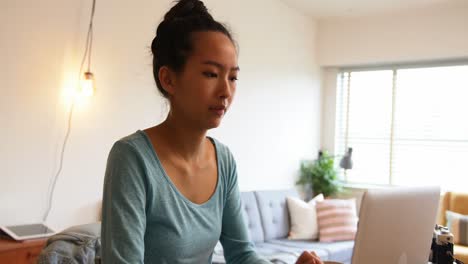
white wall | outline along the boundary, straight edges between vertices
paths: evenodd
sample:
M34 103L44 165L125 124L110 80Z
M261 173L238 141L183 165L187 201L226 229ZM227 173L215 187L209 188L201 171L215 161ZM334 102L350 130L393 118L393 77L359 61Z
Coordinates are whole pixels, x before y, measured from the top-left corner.
M427 9L416 12L369 17L327 20L319 21L317 27L317 52L319 63L323 68L322 73L324 81L323 92L323 106L322 110L323 116L321 146L332 151L334 147L335 117L336 76L336 66L352 66L381 65L395 63L430 63L435 61L444 60L464 59L468 58L468 7L455 9Z
M337 97L336 88L337 83L336 81L336 77L339 72L336 68L323 68L321 72L322 76L322 104L321 141L321 148L329 151L329 153L337 154L334 150L335 123L336 109L336 95Z
M237 159L241 190L293 187L300 159L315 157L320 141L320 75L315 60L315 23L278 1L265 0L253 1L244 0L233 1L205 0L216 18L229 23L240 46L240 64L241 70L236 101L221 127L210 133L229 146ZM40 221L45 208L48 184L58 166L59 150L65 133L68 104L64 91L74 87L83 50L91 1L55 0L34 1L30 0L12 1L1 1L0 18L2 63L0 70L1 89L0 104L1 139L0 156L1 163L0 225L16 224ZM157 92L152 78L150 45L156 26L173 1L131 1L97 0L92 68L97 78L97 93L88 102L78 106L74 115L71 135L65 156L63 172L57 183L53 206L48 223L58 229L76 224L94 221L98 218L104 172L108 151L115 140L137 130L154 125L163 120L166 106Z
M467 7L427 9L416 12L369 17L328 20L319 21L318 28L317 48L320 66L333 66L377 64L410 61L419 61L465 57L468 57L468 5Z

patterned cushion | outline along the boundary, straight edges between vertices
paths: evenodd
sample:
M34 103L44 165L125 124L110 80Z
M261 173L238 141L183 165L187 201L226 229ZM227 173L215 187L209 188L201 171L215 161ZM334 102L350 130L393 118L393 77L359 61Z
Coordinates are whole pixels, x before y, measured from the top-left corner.
M454 236L454 244L468 245L468 215L464 215L450 211L446 211L447 225L447 226Z
M316 206L319 229L319 242L330 242L337 241L354 240L357 229L357 223L358 219L356 209L356 200L354 199L343 200L339 199L330 199L317 202Z

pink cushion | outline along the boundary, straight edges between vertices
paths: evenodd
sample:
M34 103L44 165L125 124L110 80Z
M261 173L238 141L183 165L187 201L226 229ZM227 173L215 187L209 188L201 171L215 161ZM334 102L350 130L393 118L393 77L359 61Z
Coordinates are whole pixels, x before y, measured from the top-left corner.
M354 199L343 200L339 199L329 199L317 202L316 206L319 231L319 242L328 242L350 240L354 240L357 229L357 225L358 219L356 211L356 200Z

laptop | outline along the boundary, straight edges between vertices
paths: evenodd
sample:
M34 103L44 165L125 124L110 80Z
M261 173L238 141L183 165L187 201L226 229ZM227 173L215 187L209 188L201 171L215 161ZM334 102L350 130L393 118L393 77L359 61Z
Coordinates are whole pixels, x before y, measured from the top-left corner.
M410 188L401 188L369 190L364 194L360 209L359 221L351 264L427 264L429 257L432 239L440 197L440 187Z

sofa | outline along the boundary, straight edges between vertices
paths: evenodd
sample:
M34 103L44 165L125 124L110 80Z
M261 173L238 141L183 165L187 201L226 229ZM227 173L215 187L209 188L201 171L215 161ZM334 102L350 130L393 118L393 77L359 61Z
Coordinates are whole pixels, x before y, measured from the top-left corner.
M345 264L350 264L354 242L350 241L323 243L317 241L295 240L288 240L290 218L286 200L287 196L299 197L298 193L294 190L279 190L277 191L262 191L242 192L241 196L243 217L249 232L250 238L259 254L275 263L281 264L295 263L299 255L305 250L315 251L322 260L335 261ZM98 222L69 228L49 238L47 245L43 250L40 257L43 261L38 263L100 263L100 222ZM213 255L213 263L225 263L221 246L218 242ZM90 260L93 256L96 261L84 261L84 259Z
M294 263L298 256L305 250L311 251L315 251L322 260L335 261L347 264L351 262L352 253L354 245L354 241L345 241L326 243L309 240L288 240L288 236L290 225L290 217L286 200L286 196L300 197L296 190L276 190L274 191L262 191L242 192L241 196L243 216L249 232L251 241L253 242L258 253L268 259L273 260L280 260L285 263ZM215 257L218 252L215 249Z
M437 220L438 224L445 226L447 225L445 213L448 210L464 215L468 215L468 193L464 193L446 192L441 200L439 207L438 219ZM468 246L454 244L454 249L455 257L465 263L468 263Z

